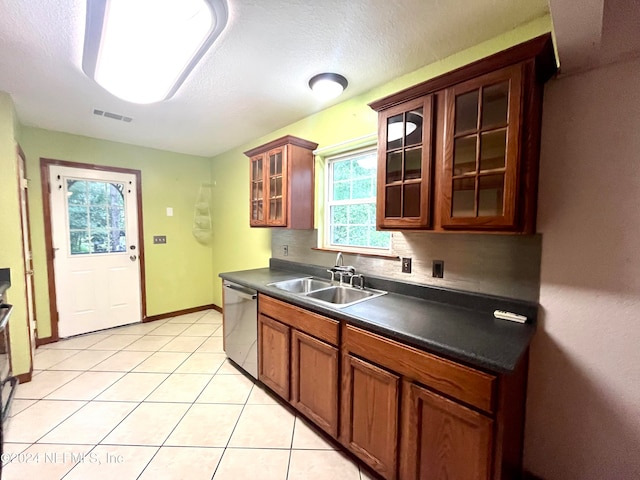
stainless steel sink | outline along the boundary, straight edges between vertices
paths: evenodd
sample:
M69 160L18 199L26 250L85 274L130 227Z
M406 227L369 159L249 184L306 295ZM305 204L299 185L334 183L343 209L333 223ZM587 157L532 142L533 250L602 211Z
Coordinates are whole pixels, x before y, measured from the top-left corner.
M273 287L292 293L301 295L315 302L322 303L337 308L342 308L370 299L386 294L387 292L378 290L368 289L361 289L348 286L340 286L327 280L324 280L311 277L307 277L277 282L266 285Z
M332 282L309 277L307 278L302 278L272 283L268 285L292 293L302 293L304 294L325 288L332 287Z
M359 302L377 297L386 294L387 292L369 289L360 289L344 286L333 286L325 289L310 292L305 295L307 298L333 305L333 306L341 308L352 305Z

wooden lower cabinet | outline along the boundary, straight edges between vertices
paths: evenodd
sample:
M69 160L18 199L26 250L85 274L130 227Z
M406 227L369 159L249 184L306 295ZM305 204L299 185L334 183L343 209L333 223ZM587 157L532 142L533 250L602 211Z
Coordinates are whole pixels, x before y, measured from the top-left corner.
M528 352L511 375L502 375L479 370L362 329L260 294L259 299L259 379L386 480L511 480L521 477L523 437L528 360Z
M401 444L401 459L400 474L402 479L413 480L489 480L491 475L493 436L493 420L486 416L408 381L403 381L403 420Z
M338 433L338 349L312 337L294 329L291 336L292 350L292 381L291 404L329 434L337 438Z
M290 392L290 333L291 329L287 326L264 315L260 314L258 319L259 363L259 379L283 398L288 401Z
M342 412L340 442L386 479L396 479L397 465L400 387L400 377L365 361L345 353L343 357Z

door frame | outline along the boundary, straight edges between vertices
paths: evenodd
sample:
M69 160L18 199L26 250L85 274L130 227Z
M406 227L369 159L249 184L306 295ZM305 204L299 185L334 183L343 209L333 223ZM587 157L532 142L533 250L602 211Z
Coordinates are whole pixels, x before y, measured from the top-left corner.
M142 320L143 324L147 320L146 309L145 256L144 252L143 229L141 171L133 169L51 159L40 157L40 168L42 191L46 258L49 296L49 304L51 323L51 337L43 339L38 338L35 344L40 345L59 341L58 328L59 317L57 309L57 296L55 283L54 256L51 225L51 208L49 174L51 166L58 166L110 172L130 174L135 176L136 182L138 237L138 243L139 247L138 254L140 270L141 308Z
M18 376L20 382L27 382L31 380L33 369L33 347L32 343L33 337L31 317L37 325L37 320L35 308L35 294L33 268L33 252L31 240L30 217L28 195L28 189L22 184L27 178L26 161L26 157L20 145L16 144L17 161L18 191L18 198L20 202L20 229L23 263L28 270L24 272L25 292L25 300L27 311L27 316L26 320L27 326L29 349L29 371ZM12 358L9 354L9 362L11 370L13 371ZM25 203L25 210L23 216L22 203L23 194ZM30 254L29 262L27 267L27 254ZM24 251L25 244L28 248L29 252ZM29 299L29 287L31 291L31 295ZM25 228L27 234L25 239ZM8 331L9 325L6 326ZM23 175L20 175L21 170Z

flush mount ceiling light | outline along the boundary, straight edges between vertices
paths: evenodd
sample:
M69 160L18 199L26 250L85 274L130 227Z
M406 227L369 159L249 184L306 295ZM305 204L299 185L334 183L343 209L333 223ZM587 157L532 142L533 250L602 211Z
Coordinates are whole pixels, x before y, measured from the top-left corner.
M311 78L309 82L309 86L314 93L319 97L323 99L331 99L338 96L347 88L348 82L344 76L334 73L321 73Z
M110 93L126 101L143 104L158 102L170 98L178 89L207 50L224 29L228 16L225 0L87 0L87 10L83 62L82 67L84 72Z

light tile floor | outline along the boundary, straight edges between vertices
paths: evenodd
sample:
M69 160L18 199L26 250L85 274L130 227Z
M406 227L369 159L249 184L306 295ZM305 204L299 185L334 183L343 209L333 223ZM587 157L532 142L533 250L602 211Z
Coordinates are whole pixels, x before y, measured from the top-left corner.
M18 387L5 437L3 479L63 479L218 480L268 479L281 480L361 480L372 478L348 457L337 451L301 419L293 414L229 363L222 349L222 316L211 310L148 323L116 328L61 341L36 349L33 381Z

